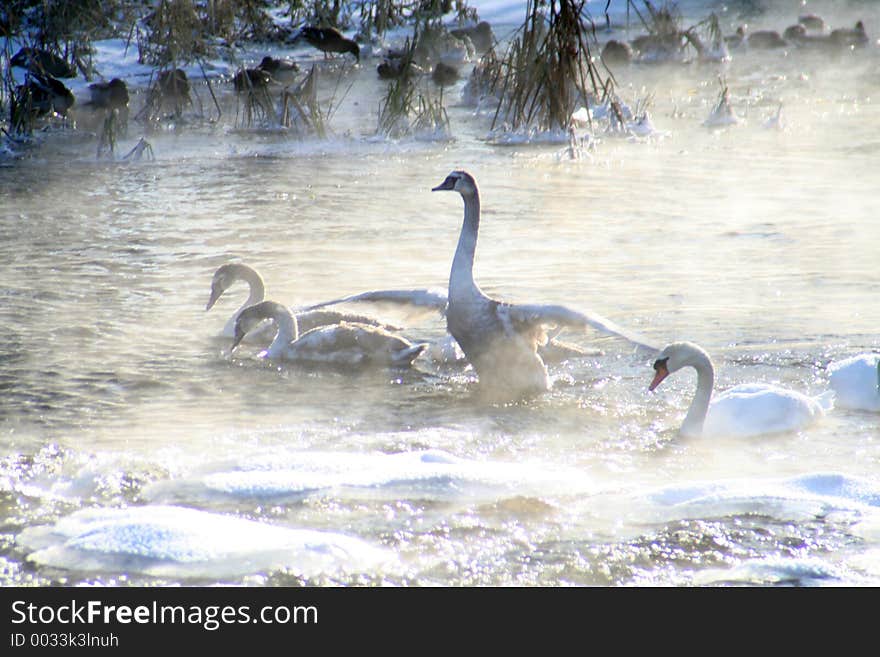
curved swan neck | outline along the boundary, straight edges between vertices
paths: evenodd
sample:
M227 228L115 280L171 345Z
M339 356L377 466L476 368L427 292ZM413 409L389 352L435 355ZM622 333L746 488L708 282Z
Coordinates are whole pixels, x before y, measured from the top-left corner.
M473 275L473 267L480 220L480 203L479 192L476 188L472 193L461 193L464 204L464 217L461 231L450 274L450 293L456 288L465 287L475 287Z
M714 383L714 367L710 358L705 352L695 352L686 364L693 367L697 373L697 386L695 394L681 427L681 434L687 436L701 435L711 399Z
M265 287L263 279L257 271L249 267L243 266L237 268L238 277L249 285L249 296L243 307L246 307L263 301L265 296Z
M273 308L268 316L274 321L277 327L277 331L275 337L270 345L264 352L265 357L272 358L278 357L290 344L298 339L298 325L295 317L284 309Z

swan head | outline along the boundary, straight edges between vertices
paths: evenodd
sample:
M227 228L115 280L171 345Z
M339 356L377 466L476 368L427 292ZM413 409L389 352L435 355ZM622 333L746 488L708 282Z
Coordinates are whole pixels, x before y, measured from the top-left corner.
M450 173L442 183L430 191L457 191L463 196L474 196L477 192L477 185L475 179L468 172L461 170L457 170Z
M678 342L667 345L657 356L653 365L655 375L649 387L649 391L655 390L666 377L683 367L704 365L711 362L708 355L700 346L690 342Z
M215 272L212 279L210 297L206 306L206 310L210 310L217 301L223 294L238 278L234 263L227 263L219 267Z
M253 287L255 284L260 291L259 294L262 295L262 280L258 273L251 267L242 263L227 263L220 266L215 272L212 278L211 289L211 294L206 306L206 310L210 310L227 289L233 285L236 281L242 280L247 282Z
M249 306L242 311L236 319L234 327L233 343L231 349L232 352L239 345L246 335L268 318L278 323L283 315L290 315L289 311L280 304L272 301L264 301L259 303Z

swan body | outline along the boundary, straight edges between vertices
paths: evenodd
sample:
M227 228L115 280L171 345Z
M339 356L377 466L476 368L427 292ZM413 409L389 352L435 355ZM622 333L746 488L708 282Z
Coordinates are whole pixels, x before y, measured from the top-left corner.
M431 191L457 191L464 201L464 219L450 273L446 314L447 330L457 341L477 373L483 394L495 399L512 399L530 397L548 390L550 386L546 365L538 353L538 346L547 343L547 329L567 327L584 330L589 326L655 351L655 347L600 316L583 313L560 305L520 304L502 303L485 295L473 279L473 267L480 217L480 197L476 181L468 172L458 170L449 174L445 180Z
M425 348L426 344L415 344L380 327L352 322L345 322L317 327L300 335L296 318L287 307L273 301L263 301L242 310L235 323L232 351L238 346L246 334L265 320L271 320L276 328L276 335L267 349L260 353L261 358L292 362L346 366L358 366L372 364L392 366L410 366L412 362Z
M263 278L255 269L243 263L227 263L220 266L213 275L210 296L205 309L210 310L227 289L239 281L247 283L249 290L247 299L233 314L226 323L221 333L222 337L233 338L235 334L235 324L238 317L244 309L265 299L265 286ZM397 328L380 322L368 316L329 310L317 310L330 303L325 303L295 312L300 332L307 332L316 327L340 323L344 321L377 326L389 331ZM252 330L250 336L268 342L274 337L275 331L268 323L264 328Z
M852 409L874 411L880 411L880 353L866 353L838 361L832 362L828 367L831 388L835 392L837 403L842 407Z
M689 342L679 342L668 345L658 354L654 364L655 376L649 387L651 392L670 374L685 367L693 367L697 373L697 390L679 432L688 437L707 435L742 437L793 431L804 428L823 416L833 406L833 393L826 393L817 397L811 397L796 391L769 384L741 384L718 394L713 401L714 366L707 352L697 345Z
M422 288L420 289L400 289L372 290L308 306L302 309L311 313L329 305L367 303L382 307L390 307L405 314L407 321L417 321L422 315L435 313L445 318L448 305L448 291L441 288ZM538 353L545 363L557 363L572 358L602 355L602 350L587 348L558 339L555 335L549 335L546 343L538 345ZM466 356L452 335L446 337L429 344L424 353L432 361L449 364L467 361Z

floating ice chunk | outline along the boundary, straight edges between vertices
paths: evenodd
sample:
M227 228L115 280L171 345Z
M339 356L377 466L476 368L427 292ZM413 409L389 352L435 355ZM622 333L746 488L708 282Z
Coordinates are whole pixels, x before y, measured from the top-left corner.
M150 505L120 509L92 509L80 510L50 526L28 528L18 536L18 542L32 551L28 559L38 564L71 570L143 574L168 577L230 577L284 568L304 576L341 571L367 572L392 563L391 553L357 538L337 533L305 529L293 529L245 519L176 506Z

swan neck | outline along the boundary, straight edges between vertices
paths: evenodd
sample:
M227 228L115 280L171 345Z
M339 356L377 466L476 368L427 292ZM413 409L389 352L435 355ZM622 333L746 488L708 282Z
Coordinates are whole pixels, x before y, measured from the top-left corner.
M478 190L471 194L462 194L464 205L464 217L461 231L456 251L454 256L450 278L450 294L455 289L459 289L463 287L474 287L473 268L480 218L480 200Z
M693 365L697 373L697 385L695 394L681 428L681 434L688 436L701 435L711 399L714 383L714 368L708 357L701 357Z
M249 286L249 296L243 307L247 307L263 301L265 296L265 286L262 278L254 269L243 269L241 272L241 277Z
M268 358L276 358L282 355L284 351L290 344L298 339L298 325L296 319L292 314L279 312L271 316L277 327L277 331L275 337L265 353Z

